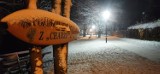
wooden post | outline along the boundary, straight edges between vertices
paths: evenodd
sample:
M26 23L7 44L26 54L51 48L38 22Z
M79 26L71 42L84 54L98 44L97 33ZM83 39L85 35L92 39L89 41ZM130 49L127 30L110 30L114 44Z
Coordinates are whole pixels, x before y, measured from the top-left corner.
M54 71L55 69L54 73L57 74L67 74L67 64L68 50L68 43L63 43L65 44L53 45L53 50L54 64ZM52 11L52 12L55 12L60 15L64 15L63 16L68 18L69 19L70 18L70 14L71 0L54 0L56 1L53 7L55 7ZM63 6L62 8L63 5L60 4L64 4L64 8ZM54 10L55 8L55 11L53 11ZM63 13L61 12L64 11ZM65 3L62 3L63 2ZM65 10L62 10L63 9Z
M28 10L29 9L37 9L37 3L36 5L37 1L38 0L29 0Z
M37 46L33 47L30 51L30 55L31 69L31 74L43 74L42 61L42 54L41 49L42 51L41 47L35 47ZM37 3L36 5L37 0L29 0L28 10L29 9L37 9Z
M61 14L61 4L62 0L53 0L53 7L52 12L56 13L57 14Z
M55 72L54 70L55 74L67 74L67 64L68 50L68 43L64 43L66 44L54 45L53 48L54 64L54 68Z
M63 16L68 18L69 20L70 18L70 10L72 5L72 1L70 0L63 0L65 1L64 5L65 3L64 7L64 11Z
M41 49L42 51L41 47L33 47L30 51L30 55L31 69L31 74L43 74L42 61L42 56Z

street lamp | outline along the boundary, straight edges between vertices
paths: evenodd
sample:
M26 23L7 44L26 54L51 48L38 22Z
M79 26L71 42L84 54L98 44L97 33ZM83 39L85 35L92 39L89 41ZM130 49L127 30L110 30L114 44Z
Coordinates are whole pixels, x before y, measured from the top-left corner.
M102 17L104 18L105 24L107 20L108 21L111 16L111 12L107 10L106 10L102 12ZM106 26L106 44L107 42L107 24Z
M88 31L90 32L90 35L89 40L91 38L93 29L92 28Z
M92 32L92 29L88 30L91 32Z
M91 36L92 36L94 31L92 30L95 30L96 26L94 25L92 25L89 31L90 33L90 37L89 38L91 38Z
M95 29L95 25L92 25L92 29Z
M110 11L106 10L107 11L102 12L102 17L105 19L103 20L108 20L109 19L111 15Z

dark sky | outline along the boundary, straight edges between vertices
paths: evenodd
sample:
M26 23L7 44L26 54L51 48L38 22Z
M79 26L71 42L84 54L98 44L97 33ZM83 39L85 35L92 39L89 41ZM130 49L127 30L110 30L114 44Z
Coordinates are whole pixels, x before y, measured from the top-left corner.
M106 8L110 8L114 10L115 11L114 15L119 24L127 24L132 25L138 22L143 22L143 23L156 20L159 18L160 18L160 0L94 0L92 1L97 1L99 4L100 5L105 9ZM2 5L3 3L0 4L3 7L0 7L0 13L1 11L4 12L8 12L3 9L4 8L10 8L8 9L10 12L15 10L12 9L20 8L20 6L14 6L6 5ZM13 1L11 0L1 0L7 2ZM77 12L75 11L79 9L77 8L75 8L73 12ZM20 0L14 0L16 1L20 1L24 2L25 0L24 1ZM82 1L87 1L85 0L79 0ZM47 4L47 6L50 5L52 4ZM41 5L39 6L46 7L42 5ZM74 14L70 13L72 14L70 15L76 15ZM75 1L79 1L77 0L72 0ZM24 5L26 4L21 3ZM73 4L72 8L74 6ZM22 6L21 6L22 8L24 7ZM2 14L2 13L0 14L1 16ZM43 0L38 0L41 1ZM50 1L52 0L48 0Z
M98 2L98 5L102 7L102 9L109 9L113 10L113 14L116 22L113 23L116 25L122 25L126 27L137 24L138 23L145 23L154 21L158 19L160 19L160 0L93 0L91 1ZM84 16L83 18L83 14L78 15L78 13L82 13L79 11L77 11L83 7L76 7L79 3L75 2L78 1L84 2L83 1L87 2L87 0L73 0L73 3L71 11L71 20L72 20L78 24L79 24L79 22L83 22L86 21ZM79 20L78 21L74 19L76 19L79 18ZM96 10L96 7L94 5L92 6L95 7ZM86 6L84 5L82 4L82 6ZM91 5L90 3L88 6ZM80 23L80 25L83 24L81 23Z
M143 23L156 20L159 18L160 18L160 0L99 0L100 4L102 4L104 7L109 8L113 8L117 9L117 13L114 14L117 15L117 20L122 23L134 24L138 22L143 22Z

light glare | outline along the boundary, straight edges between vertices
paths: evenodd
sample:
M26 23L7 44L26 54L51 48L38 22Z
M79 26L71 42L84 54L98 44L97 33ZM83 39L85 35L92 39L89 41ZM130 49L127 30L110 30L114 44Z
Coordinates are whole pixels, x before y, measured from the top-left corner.
M107 11L102 12L102 15L105 20L110 19L108 18L112 15L111 14L110 12L106 10Z
M95 25L94 26L93 24L92 29L95 29Z

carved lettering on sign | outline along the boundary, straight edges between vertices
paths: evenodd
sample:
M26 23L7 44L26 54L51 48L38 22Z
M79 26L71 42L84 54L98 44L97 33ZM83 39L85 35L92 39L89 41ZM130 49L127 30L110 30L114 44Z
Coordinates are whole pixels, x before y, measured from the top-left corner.
M20 26L22 26L24 28L28 28L32 26L46 27L54 27L56 23L55 22L55 21L46 17L42 18L32 18L32 21L27 19L20 20L18 24L20 24Z
M59 32L51 32L50 35L50 40L57 39L67 39L70 34L71 33Z
M41 31L40 34L39 40L47 40L45 41L50 40L59 39L63 39L72 38L70 33L68 32L50 32L49 35L46 35L47 34L43 31ZM45 34L47 37L45 39L44 36Z
M44 32L42 31L41 30L39 40L43 40L43 38Z
M71 33L78 33L77 28L73 27L73 26L66 24L68 23L59 22L61 21L56 21L52 19L50 19L46 17L41 17L43 18L32 18L32 20L26 19L20 20L19 22L15 22L15 24L19 24L22 28L26 29L32 27L50 27L51 29L51 27L56 29L58 31L71 31Z

